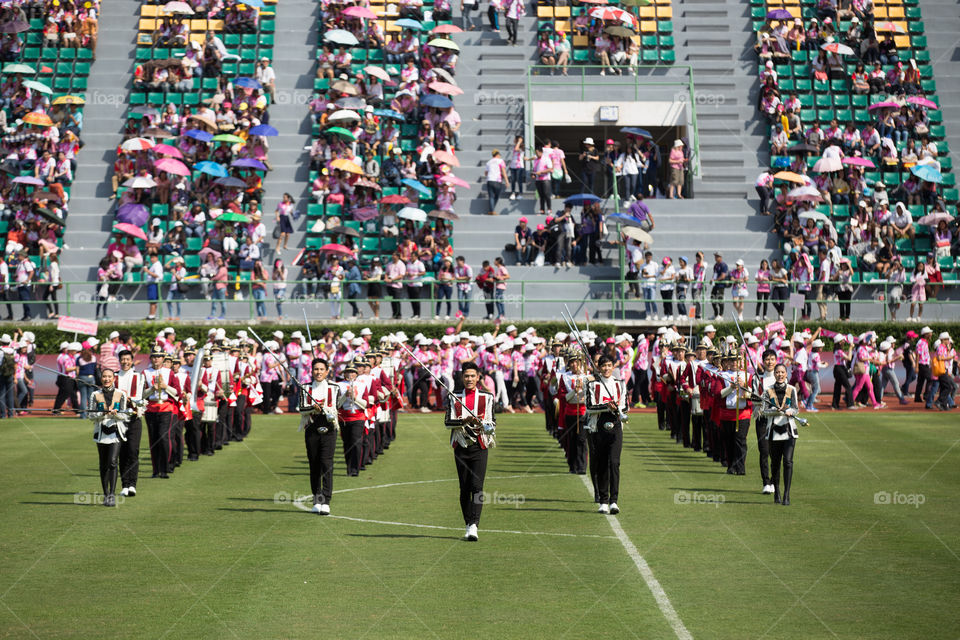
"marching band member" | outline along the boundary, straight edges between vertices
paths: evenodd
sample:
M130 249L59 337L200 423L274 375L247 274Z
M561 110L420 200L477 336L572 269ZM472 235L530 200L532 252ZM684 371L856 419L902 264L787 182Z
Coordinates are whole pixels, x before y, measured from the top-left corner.
M139 472L139 451L142 432L143 398L145 383L143 376L134 369L134 360L133 353L125 349L118 353L120 371L115 380L116 387L125 394L132 409L129 419L125 422L126 438L120 443L119 460L119 468L121 484L121 496L130 497L137 495L136 488Z
M212 353L205 352L202 359L202 365L198 375L198 379L195 402L196 410L199 415L199 447L201 454L209 456L213 456L216 439L217 409L216 391L217 385L217 371L212 366Z
M477 387L480 371L474 362L464 362L461 368L463 390L448 397L445 424L451 431L451 439L460 488L460 507L466 529L464 539L470 541L478 541L478 528L483 504L483 486L487 464L489 447L495 445L494 435L495 431L494 398L491 394L481 391Z
M341 436L347 473L351 477L358 476L363 464L364 447L363 447L366 402L362 392L361 385L357 382L358 370L354 365L348 365L342 372L344 380L339 383L338 417L341 425Z
M719 415L722 430L726 443L726 455L727 473L734 475L745 475L745 462L747 450L746 440L752 414L752 405L748 397L751 380L748 374L742 370L741 358L735 349L730 349L722 358L723 371L719 374L722 386L720 393L721 401Z
M310 386L301 390L298 410L301 414L300 431L304 432L305 443L310 470L310 485L313 498L313 513L329 515L332 495L333 473L333 461L336 444L336 433L340 428L337 411L339 403L339 385L326 379L330 368L326 360L314 359L311 368L313 380Z
M770 419L765 412L759 412L756 421L756 430L758 449L760 458L759 465L762 482L762 494L772 494L775 488L770 478L769 462L770 454ZM753 379L752 391L757 395L762 396L775 385L775 370L777 363L776 353L769 349L762 353L762 365Z
M371 406L374 394L372 377L369 373L371 369L369 362L362 355L358 355L352 362L357 371L356 384L358 395L364 402L363 417L362 456L360 470L364 470L366 466L372 464L376 457L375 425L371 421Z
M192 374L196 360L196 352L192 345L195 341L189 337L184 343L185 347L181 358L183 362L181 372L186 378L186 386L180 387L190 391L186 400L182 403L185 420L184 424L185 428L184 437L189 461L197 461L202 452L201 447L200 412L195 405L195 400L192 390Z
M694 357L689 363L689 386L692 433L691 437L691 446L695 452L701 451L705 446L704 411L702 405L701 369L706 363L707 346L701 343L694 349Z
M115 375L112 369L104 369L101 374L102 388L94 392L90 397L87 416L94 422L94 440L97 444L99 456L99 466L102 490L104 495L103 505L109 507L116 506L115 490L118 472L118 459L121 441L125 440L127 403L127 397L125 393L114 386Z
M562 345L559 341L555 340L550 343L550 351L541 358L539 372L540 388L545 418L546 429L552 436L557 437L558 431L558 408L555 400L558 392L558 376L563 370L563 360L560 356Z
M171 461L174 467L181 466L183 457L185 426L188 406L183 403L189 400L189 386L184 386L184 382L189 383L189 378L181 368L181 360L177 355L165 356L164 363L170 370L171 377L176 379L177 385L181 392L178 397L173 403L174 408L171 420Z
M157 346L150 354L151 366L143 372L144 382L144 395L147 402L145 415L146 419L153 472L152 478L168 478L173 469L170 457L171 449L171 424L176 402L180 394L175 376L171 375L170 369L163 366L165 351Z
M787 371L785 365L777 364L774 370L775 383L764 392L764 413L770 421L771 481L773 485L774 502L786 506L790 505L790 493L793 471L793 457L796 441L798 437L796 417L800 407L800 402L796 388L787 383ZM780 492L779 479L781 462L783 467L783 477L784 481L782 497Z
M587 404L589 437L593 442L591 464L595 495L599 502L598 512L605 514L618 514L620 510L617 503L619 493L620 463L623 435L623 423L627 416L626 386L624 382L613 377L615 366L613 358L607 355L601 355L598 362L600 377L588 383Z
M677 393L679 404L678 415L680 423L679 428L680 440L685 448L691 448L692 391L696 388L693 363L695 356L694 350L682 349L683 362L677 367L676 377Z
M563 396L563 430L561 436L561 443L564 447L570 473L585 474L587 465L586 433L582 426L586 412L586 388L589 376L583 373L584 361L584 354L573 348L564 359L567 369L560 378L560 387L558 393Z

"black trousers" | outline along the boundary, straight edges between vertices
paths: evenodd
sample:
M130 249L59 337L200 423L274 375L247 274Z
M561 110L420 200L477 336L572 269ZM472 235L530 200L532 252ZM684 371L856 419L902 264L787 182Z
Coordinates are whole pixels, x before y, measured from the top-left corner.
M922 401L924 397L924 389L929 387L932 383L933 379L931 366L926 364L919 364L917 370L917 376L918 374L914 398L914 402L918 403Z
M184 441L183 437L184 433L184 423L183 418L177 415L173 415L171 419L170 452L170 458L168 462L168 471L173 472L174 468L182 463L183 449Z
M121 442L117 442L109 444L97 443L99 458L99 467L103 496L110 496L115 494L116 485L118 473L118 459Z
M201 421L199 429L201 434L201 453L208 455L213 455L217 434L217 420L212 421Z
M783 468L783 496L788 499L792 481L793 467L793 458L796 440L792 438L785 440L770 440L771 467L771 481L775 487L775 495L779 495L779 481L781 464Z
M314 498L314 504L330 504L332 494L334 454L336 446L336 430L330 426L325 432L320 433L320 428L327 425L326 419L321 416L316 416L304 430L305 444L309 466L311 494Z
M121 443L119 454L119 468L122 487L136 487L139 473L139 454L142 431L142 423L140 417L126 422L126 440Z
M595 433L587 431L586 435L586 439L588 451L588 458L589 474L591 479L591 483L594 489L594 502L599 504L601 502L598 490L597 477L598 470L597 467L597 458L595 450Z
M569 469L571 473L584 474L587 469L587 453L586 432L583 426L586 420L586 416L566 415L564 419L564 429L560 437L566 440L567 445L565 449Z
M843 392L847 408L853 406L852 384L850 378L850 374L847 368L836 364L833 369L834 385L832 403L833 408L840 408L840 398L841 392Z
M227 400L223 399L218 401L218 411L217 420L215 428L214 450L220 450L227 439L227 433L229 422L231 409Z
M745 464L747 452L747 436L750 424L750 419L741 419L733 421L724 421L723 426L727 444L727 455L728 467L734 474L743 475L745 472Z
M702 414L691 414L691 422L692 428L691 441L691 445L694 451L700 451L703 447L705 443L704 424L704 415Z
M375 429L369 429L362 432L363 434L363 450L361 468L372 463L376 457L376 448Z
M851 305L850 301L853 295L852 291L838 291L837 295L839 302L839 318L842 320L847 320L850 318L851 310Z
M348 476L358 476L362 461L363 452L364 420L346 421L341 428L341 436L343 444L345 462Z
M647 370L643 369L634 369L631 378L633 386L631 394L631 403L636 404L639 398L645 404L650 404L650 399L649 380Z
M682 443L685 448L691 447L691 436L690 432L691 416L691 405L689 401L684 401L682 400L679 406L678 412L679 424L679 430Z
M231 430L231 436L234 441L242 441L244 434L244 422L245 412L247 405L247 396L238 393L235 407L231 414L232 419Z
M69 401L71 408L78 409L76 396L77 388L77 384L75 379L64 376L58 378L58 389L53 410L56 411L63 407L64 403Z
M721 285L714 285L711 290L710 296L712 308L715 316L722 317L724 314L724 301L725 287Z
M418 318L420 317L421 309L422 286L406 285L407 296L408 296L411 306L413 317Z
M199 415L195 413L191 418L185 420L185 442L189 460L190 459L196 460L202 452L202 438L203 432L200 423Z
M481 447L476 442L467 447L454 446L454 456L460 488L459 499L461 511L465 525L479 525L483 503L483 485L486 471L488 456L488 450Z
M149 412L145 414L147 426L153 476L159 476L166 475L168 471L170 443L170 431L172 414L168 412Z
M382 455L385 449L386 439L385 435L387 428L387 423L379 422L373 422L373 429L375 434L376 452L377 455Z
M557 415L554 400L554 396L550 395L549 390L545 390L543 393L543 407L544 411L545 425L547 432L556 437L557 431Z
M759 466L763 486L770 484L770 472L769 465L770 453L769 424L766 417L761 416L757 418L755 427L756 431L759 456Z
M598 420L598 430L592 435L593 443L593 449L592 453L596 458L595 492L600 504L616 503L619 497L620 463L623 439L622 427L618 424L611 430L604 429L602 425L604 421L614 421L616 417L609 414L601 414Z

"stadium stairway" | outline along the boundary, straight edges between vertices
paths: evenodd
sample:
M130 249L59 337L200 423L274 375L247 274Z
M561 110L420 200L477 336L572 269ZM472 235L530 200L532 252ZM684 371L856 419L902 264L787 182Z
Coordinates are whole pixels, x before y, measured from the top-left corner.
M61 257L62 278L65 282L96 280L96 263L105 253L112 218L106 215L111 208L111 179L116 148L120 143L127 96L132 76L131 65L134 55L140 4L137 0L112 0L99 17L100 36L96 53L97 57L89 77L82 138L85 145L78 159L77 181L73 182L65 241L66 246Z
M943 120L946 125L946 138L952 151L960 148L960 80L960 47L958 47L957 35L960 31L960 11L955 0L925 0L920 4L927 40L927 48L934 70L934 77L937 83L937 93L943 113Z

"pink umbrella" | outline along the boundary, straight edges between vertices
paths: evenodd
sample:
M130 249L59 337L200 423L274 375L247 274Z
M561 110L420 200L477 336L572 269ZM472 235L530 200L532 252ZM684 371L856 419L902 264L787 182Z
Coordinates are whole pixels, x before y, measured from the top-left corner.
M872 110L882 108L895 108L900 109L901 105L895 102L887 101L877 103L873 104L868 107L868 110Z
M187 176L191 175L190 169L179 160L172 158L162 158L154 162L155 169L181 176Z
M818 160L813 167L813 171L818 172L829 172L842 170L842 163L840 158L831 156L829 157L823 157Z
M363 71L369 75L376 77L384 81L389 81L390 77L388 73L385 69L371 65L364 67Z
M139 137L135 137L124 141L121 145L121 149L125 151L139 151L152 149L155 146L153 142L145 138Z
M461 166L459 161L453 153L443 150L435 151L432 155L434 159L438 162L444 163L452 166L459 167Z
M365 7L351 6L344 10L343 15L365 19L377 19L377 15Z
M220 257L222 253L210 247L204 247L198 252L198 256L199 256L201 260L206 260L207 255L211 254L215 257Z
M445 82L440 82L436 81L429 84L428 87L435 92L446 95L461 95L465 92L460 88L452 84Z
M139 227L129 223L119 223L114 226L114 230L144 240L148 239L145 232Z
M842 44L833 42L835 43L828 43L821 45L821 49L840 55L853 55L853 50L849 46Z
M464 32L461 28L451 24L442 24L435 27L431 32L435 34L442 34L457 33Z
M162 143L156 144L153 148L154 152L158 154L171 156L175 158L183 158L181 151L175 147Z
M318 249L321 251L340 254L352 257L354 256L354 251L351 249L341 244L331 243L322 246Z
M455 176L452 174L447 174L440 179L441 182L448 184L452 184L456 186L460 186L465 188L469 188L470 184L464 180Z
M939 106L934 102L924 97L920 96L911 96L906 99L908 103L916 105L925 107L931 109L938 110Z
M846 165L858 166L868 168L870 169L875 168L875 164L869 159L857 156L850 156L843 158L842 163Z
M367 221L376 218L379 214L377 208L373 206L365 207L354 209L353 214L354 220L361 221Z

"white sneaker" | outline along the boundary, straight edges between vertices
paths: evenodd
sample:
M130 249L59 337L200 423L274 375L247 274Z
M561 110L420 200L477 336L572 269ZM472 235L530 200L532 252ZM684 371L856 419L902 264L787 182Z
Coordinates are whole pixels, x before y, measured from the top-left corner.
M743 321L744 320L743 315L741 312L739 315L738 313L738 319L739 321Z
M322 508L323 505L319 504L314 504L311 510L312 513L321 514L323 513Z
M598 509L598 513L604 514L608 514L610 513L610 509L608 504L604 503L600 504Z
M619 513L620 511L619 506L615 503L611 503L609 506L609 512L611 515L615 515Z
M478 529L476 524L471 524L466 527L464 539L468 541L478 541Z
M723 320L723 316L717 315L714 321L717 322L722 322Z
M136 495L136 488L132 486L126 489L127 493L125 494L129 497L137 496Z
M512 201L516 199L515 194L511 193L508 199Z
M320 515L329 515L331 512L330 505L328 504L323 504L321 505L320 506Z
M128 488L124 487L120 492L121 496L127 497L128 495Z
M430 413L431 410L427 407L421 407L419 411L422 413Z
M764 494L773 494L774 492L774 486L771 484L765 484L762 490L763 495Z
M755 321L758 322L762 319L761 318L758 314L756 317L755 315Z
M275 414L283 414L283 410L281 408L277 407L276 407L273 412Z
M606 74L605 70L601 70L600 74L601 76L605 76Z

